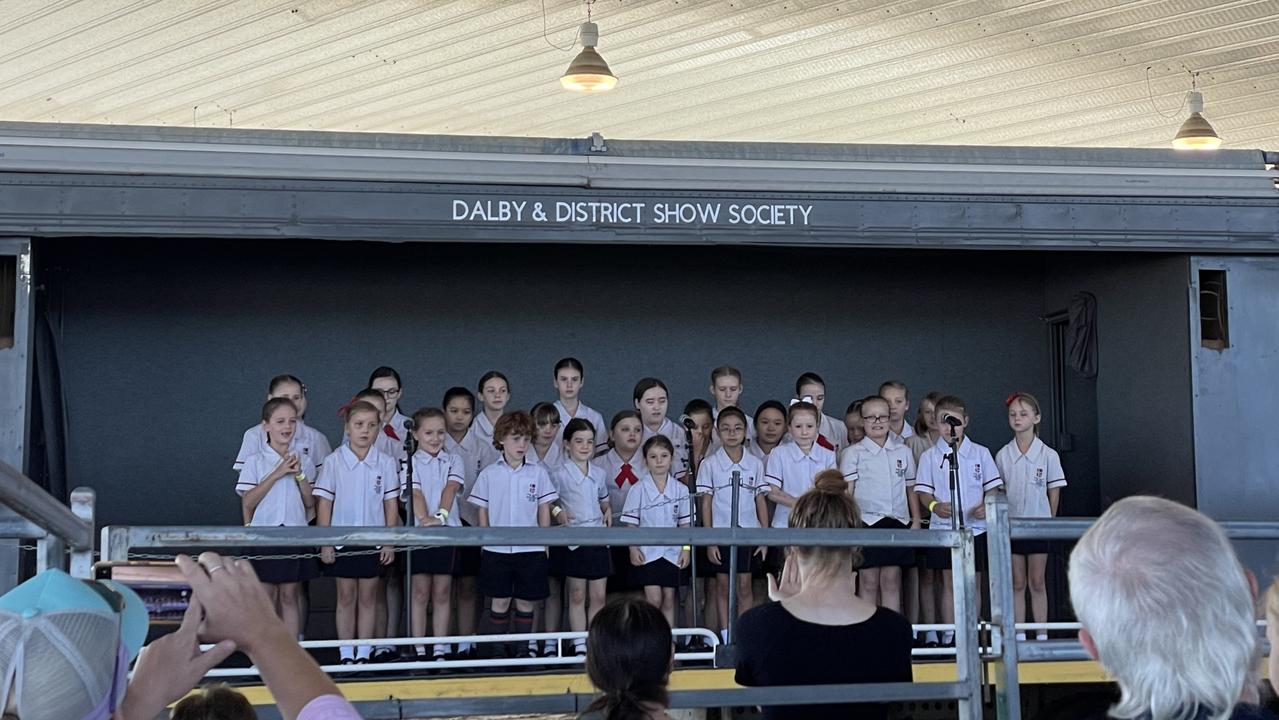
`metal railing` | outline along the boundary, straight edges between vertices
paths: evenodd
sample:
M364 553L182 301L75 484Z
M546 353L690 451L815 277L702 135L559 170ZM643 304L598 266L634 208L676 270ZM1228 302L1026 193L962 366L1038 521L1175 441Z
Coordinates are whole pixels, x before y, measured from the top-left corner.
M16 513L17 517L0 519L0 538L36 540L37 571L53 568L68 569L68 551L71 575L85 578L90 577L94 554L95 494L90 488L78 487L70 494L70 507L58 500L33 481L6 463L0 462L0 502Z
M973 536L970 530L867 530L804 529L559 527L555 528L463 527L142 527L105 526L100 537L105 561L126 561L137 547L195 550L210 548L254 548L349 545L356 546L387 545L398 547L513 545L551 546L668 545L877 547L900 546L950 549L954 581L956 682L853 684L678 691L671 693L672 707L715 707L921 700L956 700L959 720L977 720L982 717L982 675L977 616L979 604ZM356 705L365 718L446 716L464 714L503 714L518 706L522 712L580 712L593 697L589 695L568 693L554 696L395 700Z

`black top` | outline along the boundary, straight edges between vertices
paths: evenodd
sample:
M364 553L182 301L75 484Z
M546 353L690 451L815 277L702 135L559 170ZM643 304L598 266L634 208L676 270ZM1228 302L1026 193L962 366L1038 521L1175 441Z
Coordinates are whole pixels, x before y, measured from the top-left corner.
M746 611L737 624L738 659L735 678L738 684L746 686L773 686L821 684L912 682L911 652L913 645L912 629L905 617L881 607L868 619L860 623L836 626L811 623L796 618L779 603L771 602ZM765 720L801 719L805 720L834 719L883 720L887 718L887 706L878 704L833 705L829 704L763 707Z

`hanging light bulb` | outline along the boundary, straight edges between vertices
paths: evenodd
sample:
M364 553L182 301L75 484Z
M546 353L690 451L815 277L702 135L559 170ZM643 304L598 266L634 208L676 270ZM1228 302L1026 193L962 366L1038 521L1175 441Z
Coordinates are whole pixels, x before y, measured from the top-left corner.
M1203 94L1196 90L1192 90L1189 94L1189 103L1190 115L1182 125L1172 142L1173 147L1180 150L1214 150L1220 147L1222 140L1211 125L1203 116Z
M560 80L562 87L571 91L587 93L603 92L613 89L619 80L611 71L602 57L596 52L595 47L598 42L598 26L589 20L581 25L580 36L583 48L572 61Z

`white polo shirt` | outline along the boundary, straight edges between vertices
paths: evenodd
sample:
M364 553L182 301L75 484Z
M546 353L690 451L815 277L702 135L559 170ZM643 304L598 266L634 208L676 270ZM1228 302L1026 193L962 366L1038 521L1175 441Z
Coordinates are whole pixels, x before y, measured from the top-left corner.
M997 466L988 449L965 437L959 448L959 480L961 487L965 524L978 535L986 531L986 520L973 517L971 510L983 502L984 493L1004 485ZM947 458L951 450L944 440L940 439L920 456L914 489L918 493L930 493L940 502L951 502L949 477L950 465ZM930 528L946 530L951 529L951 520L941 518L934 513L930 520Z
M643 527L669 527L688 526L691 522L691 506L689 493L685 485L674 477L668 475L664 491L659 491L651 475L645 473L639 483L635 485L627 495L620 521L625 524ZM645 564L658 559L665 559L677 565L681 549L680 545L670 546L640 546Z
M849 440L847 428L843 421L837 419L831 416L823 414L819 424L819 433L827 439L834 447L835 454L837 453L849 444Z
M915 482L916 466L911 449L890 435L882 447L868 437L845 449L841 456L839 468L846 480L853 485L854 498L861 513L862 520L868 527L884 518L892 518L904 524L910 524L909 504L906 493L910 492Z
M1004 480L1011 517L1046 518L1052 516L1048 493L1049 489L1063 487L1067 484L1058 453L1036 437L1025 454L1020 452L1015 439L1003 447L995 457L996 464Z
M464 484L464 460L442 449L437 455L432 456L423 449L418 449L413 456L413 491L422 493L425 503L428 517L434 515L440 508L440 501L448 483L457 483L460 489ZM444 524L451 527L460 527L457 498L456 494L452 506L448 508L449 515ZM405 482L403 490L406 494L409 489Z
M889 429L889 437L904 444L906 440L916 435L910 422L904 422L902 433L898 434Z
M784 492L796 498L813 487L815 475L822 470L835 468L836 464L835 453L814 443L807 455L792 441L787 441L776 447L769 455L765 468L765 483L779 488ZM787 527L790 508L778 503L773 516L772 527L783 528Z
M402 440L397 440L385 434L383 430L379 429L374 442L374 447L384 454L389 456L395 459L402 464L406 457L406 453L403 444ZM349 441L344 440L344 445Z
M470 431L476 434L479 441L484 444L491 447L493 446L494 423L487 418L482 408L474 416Z
M317 468L323 465L323 461L333 450L325 436L317 430L307 425L299 417L294 434L290 441L290 452L298 453L300 457L309 458ZM243 433L242 442L233 465L235 471L239 473L250 455L270 450L269 441L260 423L252 426Z
M746 448L748 452L766 464L771 451L767 452L761 448L758 442L753 442ZM774 448L781 446L780 444Z
M610 501L604 469L593 463L588 463L587 472L583 473L576 463L571 460L566 460L551 472L551 480L559 496L560 505L571 515L571 526L602 527L604 517L600 504ZM569 548L576 549L576 545Z
M257 527L292 526L307 526L308 517L299 486L291 473L277 480L255 508L250 525ZM235 490L242 497L261 483L281 462L282 458L275 450L269 448L265 451L250 455L243 464ZM299 456L299 467L309 480L314 481L317 473L314 464L308 456Z
M738 472L739 498L738 511L739 515L738 528L760 528L755 502L760 486L764 484L764 471L763 462L743 448L742 460L734 463L722 447L708 457L700 466L697 478L697 490L712 496L711 518L702 518L703 525L715 528L731 528L733 472Z
M615 517L619 517L622 513L626 496L630 490L647 472L646 463L639 448L629 460L624 460L614 447L606 453L598 457L596 461L601 467L604 473L611 508ZM623 480L627 465L634 480L629 481Z
M642 432L639 452L643 453L643 446L653 435L662 434L670 440L674 448L674 455L672 459L672 471L677 478L683 476L688 470L688 448L685 428L668 418L664 418L662 423L657 431L653 431L646 425L642 424Z
M397 461L381 452L375 447L371 447L363 460L359 459L347 444L329 455L319 470L313 493L318 498L330 500L333 504L331 526L386 526L384 500L397 500L400 489Z
M531 441L525 458L529 461L543 465L546 469L548 474L562 463L565 459L565 455L562 440L558 437L548 446L545 457L539 459L536 449Z
M499 459L500 455L491 444L485 445L471 427L460 443L446 433L445 440L445 450L456 456L461 460L463 468L464 486L458 500L458 509L461 519L471 526L478 525L478 507L466 501L481 470Z
M489 527L538 527L538 506L557 500L558 495L545 469L542 465L525 460L519 467L513 468L503 459L484 468L480 473L468 501L479 507L488 509ZM484 550L497 553L510 554L530 552L545 552L545 546L504 546L484 546Z
M595 434L595 448L600 449L607 446L609 429L603 416L595 410L579 401L577 415L569 414L562 402L558 400L553 403L561 418L561 429L567 426L570 420L580 418L587 420L594 426Z

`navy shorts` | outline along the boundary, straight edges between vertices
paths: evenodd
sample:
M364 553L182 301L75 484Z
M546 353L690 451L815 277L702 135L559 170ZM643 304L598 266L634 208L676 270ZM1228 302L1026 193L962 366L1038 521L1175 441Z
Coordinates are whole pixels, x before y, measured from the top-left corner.
M562 577L592 580L607 578L611 573L611 560L609 548L604 546L580 546L574 550L563 548L562 563Z
M678 566L663 558L660 558L641 566L630 566L630 578L635 585L641 587L656 586L666 588L677 588L681 586L681 570Z
M455 548L450 546L413 549L409 554L409 563L411 574L452 575L454 571L455 561Z
M324 575L335 578L356 579L366 579L380 577L381 567L379 554L375 552L356 555L350 553L372 550L376 548L346 546L336 551L336 559L333 564L324 566Z
M480 593L488 598L512 598L531 601L542 600L549 596L548 571L548 559L545 551L514 553L499 553L483 550L481 558L481 569L478 586Z
M863 560L862 567L868 568L913 566L915 561L915 549L910 547L864 547L863 552ZM903 523L893 518L882 518L869 527L873 529L902 530L908 529L909 525Z

